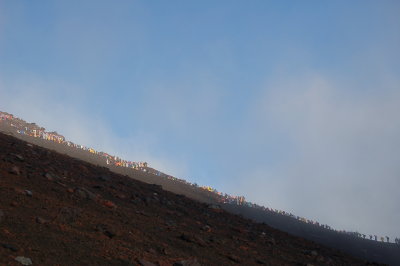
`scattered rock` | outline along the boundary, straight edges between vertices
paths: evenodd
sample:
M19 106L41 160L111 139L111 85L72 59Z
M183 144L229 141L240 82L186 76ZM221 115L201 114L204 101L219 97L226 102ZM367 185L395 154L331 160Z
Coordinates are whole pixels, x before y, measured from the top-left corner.
M162 250L162 254L166 255L170 255L170 253L167 249L163 248Z
M187 242L194 242L194 240L193 236L189 235L185 233L183 233L182 235L181 233L180 239L181 239Z
M156 266L156 264L154 264L148 261L143 259L139 259L138 261L139 265L144 266Z
M125 199L128 197L126 195L122 194L117 194L116 197L120 199Z
M303 253L306 255L313 256L314 257L318 256L318 252L314 250L305 250Z
M202 230L207 232L211 232L211 227L208 225L206 225L201 228Z
M270 237L266 238L266 243L273 245L276 245L276 242L274 238Z
M67 185L59 181L56 181L56 185L57 184L63 187L67 187Z
M12 161L3 163L0 156L1 172L14 179L6 178L0 193L5 200L0 209L0 237L4 242L0 241L0 260L7 264L32 265L32 259L38 264L36 253L47 253L46 261L50 264L62 261L69 265L77 261L67 253L60 252L60 256L50 256L61 250L77 243L76 250L91 251L91 240L95 241L96 250L94 256L85 258L90 264L129 265L149 265L199 266L204 261L207 265L222 264L250 265L275 263L282 266L286 262L300 262L305 266L307 261L317 265L327 264L332 265L354 265L344 255L334 256L332 251L326 252L316 244L300 241L291 243L291 238L260 225L253 225L249 222L226 213L219 215L214 210L222 210L222 206L199 204L163 191L147 190L147 185L112 174L105 179L99 180L100 170L94 171L94 166L88 166L90 174L82 176L77 164L63 159L62 155L52 155L51 158L59 156L59 160L49 162L49 166L42 166L43 151L38 148L38 156L33 156L25 151L12 151L25 156L23 165L10 155ZM39 251L37 245L26 245L30 235L26 234L25 230L34 230L40 228L43 238L59 236L55 246ZM39 182L21 182L25 179L6 173L14 164L18 171L14 174L24 176L32 173L32 179ZM15 214L25 212L30 209L29 219L13 219ZM144 208L144 201L153 204L157 202L173 207L151 206L155 208ZM64 167L69 170L68 179L64 179L63 170L58 168ZM106 206L97 210L93 203ZM16 243L12 240L27 235L28 239L21 238ZM323 258L320 254L328 254L334 258ZM209 252L216 254L215 261L209 256ZM86 205L83 199L95 199ZM76 184L71 183L72 177L76 177ZM31 196L35 190L35 198L29 198L25 195ZM14 226L9 228L9 222L16 222ZM116 208L118 203L118 212L107 208ZM274 245L289 243L284 247ZM53 187L57 188L57 193L52 192ZM36 212L46 208L46 212ZM33 256L29 258L16 255ZM205 245L208 249L197 246ZM20 209L9 205L23 207ZM77 223L72 226L68 225L73 222ZM231 230L233 225L238 229ZM81 209L75 208L81 204ZM15 180L15 184L8 183ZM142 211L143 207L147 214Z
M19 256L15 258L16 261L21 263L23 265L32 265L32 260L29 258L28 258L21 256Z
M13 156L18 159L18 160L22 162L23 160L24 162L24 157L22 155L18 154L10 154Z
M16 166L12 166L10 170L9 171L11 174L18 175L18 176L21 175L20 169Z
M267 262L261 259L256 259L256 263L258 264L265 265L267 264Z
M116 208L117 206L112 202L108 200L107 200L103 202L103 205L110 208Z
M8 249L14 252L17 252L19 249L9 244L2 244L2 247L6 249Z
M104 233L104 235L109 236L107 237L112 238L117 235L112 231L108 230L107 229Z
M195 236L195 243L202 247L206 247L207 245L205 241L201 238L199 236Z
M38 224L44 224L48 223L48 221L40 217L36 217L36 219L35 219Z
M57 178L55 175L49 172L47 172L43 175L50 181L51 181Z
M150 217L152 216L148 214L143 211L137 211L134 213L142 215L146 217Z
M183 260L179 261L174 263L173 266L201 266L201 265L197 260L196 258L191 258L193 259Z
M180 240L181 239L187 242L191 243L195 243L199 245L200 246L205 247L206 245L206 244L200 237L193 235L191 235L184 233L180 236Z
M239 258L240 257L238 257L234 255L231 254L227 256L227 258L236 263L240 263L241 262Z
M80 197L80 198L94 200L97 198L96 194L93 193L86 189L86 188L79 187L77 188L76 188L74 192L76 192L74 193Z
M97 226L96 224L96 231L102 232L102 233L110 238L114 238L112 237L116 236L116 233L110 229L109 228L107 225L102 224L98 224Z

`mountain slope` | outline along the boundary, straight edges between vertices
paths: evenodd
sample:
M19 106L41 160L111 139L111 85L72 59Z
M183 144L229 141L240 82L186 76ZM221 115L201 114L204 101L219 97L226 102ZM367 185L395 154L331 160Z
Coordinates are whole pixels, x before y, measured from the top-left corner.
M218 265L235 265L365 265L366 262L306 240L283 233L266 225L256 223L205 204L162 190L160 186L143 183L122 175L116 174L103 167L99 167L22 141L0 133L0 264L11 265L21 265L14 259L29 258L36 265Z

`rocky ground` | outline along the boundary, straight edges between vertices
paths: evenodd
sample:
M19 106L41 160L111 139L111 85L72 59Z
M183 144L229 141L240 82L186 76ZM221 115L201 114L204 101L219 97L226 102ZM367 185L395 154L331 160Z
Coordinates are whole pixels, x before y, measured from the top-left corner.
M111 172L106 168L93 165L22 141L0 133L0 265L180 265L364 265L372 264L337 251L274 229L264 224L259 224L224 211L217 206L197 202L176 194L162 190L160 186L142 183L126 176Z

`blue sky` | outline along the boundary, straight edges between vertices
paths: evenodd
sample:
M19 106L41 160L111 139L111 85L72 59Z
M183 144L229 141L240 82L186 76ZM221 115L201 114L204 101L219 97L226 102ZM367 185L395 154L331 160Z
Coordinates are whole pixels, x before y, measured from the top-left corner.
M400 146L400 52L400 5L398 1L117 1L40 1L14 1L0 0L0 109L64 134L68 139L133 160L145 160L158 169L202 185L210 185L224 192L244 196L251 201L287 211L334 226L339 229L358 230L364 233L399 236L400 212L400 165L398 153Z

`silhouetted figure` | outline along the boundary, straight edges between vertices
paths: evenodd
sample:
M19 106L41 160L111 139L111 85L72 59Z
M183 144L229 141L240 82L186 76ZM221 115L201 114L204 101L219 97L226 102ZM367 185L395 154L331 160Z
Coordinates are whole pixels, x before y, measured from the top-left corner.
M364 235L363 233L362 235L365 240L366 236L365 233Z
M373 236L371 235L370 235L369 236L371 241Z
M377 241L377 237L378 236L374 235L375 241Z
M390 237L386 236L387 242L389 242L389 238Z

